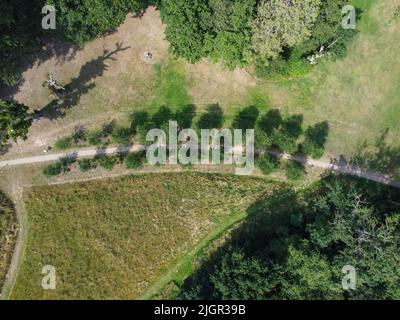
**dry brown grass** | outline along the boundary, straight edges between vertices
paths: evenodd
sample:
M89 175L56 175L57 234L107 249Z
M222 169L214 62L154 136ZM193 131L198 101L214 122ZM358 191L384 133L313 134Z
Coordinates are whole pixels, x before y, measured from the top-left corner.
M121 178L60 186L35 187L26 196L29 230L28 241L24 259L11 298L21 299L44 298L70 299L97 298L135 298L162 275L176 260L182 257L205 236L225 220L245 210L257 197L269 192L278 185L262 179L210 174L199 174L195 173L175 174L166 174L131 176ZM49 263L57 269L57 287L55 291L43 290L41 286L41 268Z

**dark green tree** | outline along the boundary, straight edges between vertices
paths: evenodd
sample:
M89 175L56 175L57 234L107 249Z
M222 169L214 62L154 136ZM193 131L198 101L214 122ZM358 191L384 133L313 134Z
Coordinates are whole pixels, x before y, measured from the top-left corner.
M27 139L28 132L30 127L32 123L32 118L28 111L28 107L22 104L8 101L0 99L0 149L11 139L15 141L19 138L23 139L23 140Z

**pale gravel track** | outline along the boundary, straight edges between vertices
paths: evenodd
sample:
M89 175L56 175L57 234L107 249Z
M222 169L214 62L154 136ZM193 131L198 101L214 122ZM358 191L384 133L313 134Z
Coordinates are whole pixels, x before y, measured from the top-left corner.
M256 152L263 153L268 153L283 159L295 161L306 165L340 173L363 178L380 183L398 188L400 188L400 182L395 180L391 175L361 168L360 167L348 164L336 164L336 163L319 160L315 160L307 157L296 155L290 155L286 153L276 151L261 149L257 149ZM0 168L41 163L55 161L65 158L82 158L93 157L102 154L114 154L126 152L135 152L145 150L145 145L133 145L135 146L99 148L81 149L60 153L54 153L29 157L20 158L0 161Z

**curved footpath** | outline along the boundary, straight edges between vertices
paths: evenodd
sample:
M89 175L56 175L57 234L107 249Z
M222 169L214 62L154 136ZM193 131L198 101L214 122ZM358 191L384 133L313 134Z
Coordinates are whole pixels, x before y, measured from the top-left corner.
M359 167L348 164L337 164L330 162L315 160L308 157L297 155L290 155L286 153L271 150L257 149L256 152L261 153L268 153L286 160L293 160L300 163L311 166L354 176L363 178L380 183L398 188L400 188L400 182L395 180L391 175L369 170L363 169ZM56 153L37 156L13 159L0 161L0 169L5 167L25 165L41 163L60 160L60 159L93 157L97 155L106 154L114 154L128 152L133 152L142 151L147 148L143 145L135 145L133 146L83 149L61 153Z

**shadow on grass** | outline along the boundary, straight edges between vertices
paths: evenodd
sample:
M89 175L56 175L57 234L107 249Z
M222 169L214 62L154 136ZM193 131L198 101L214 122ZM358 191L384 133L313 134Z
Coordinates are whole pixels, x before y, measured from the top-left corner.
M40 110L40 116L53 120L63 117L65 114L66 110L70 109L78 104L82 96L86 94L96 86L93 80L103 75L106 70L108 70L107 60L116 60L114 56L119 52L129 49L131 47L122 47L122 43L116 43L116 47L113 51L104 50L103 54L88 62L82 66L79 75L75 78L73 78L69 84L65 86L66 92L64 97L60 99L55 99Z

